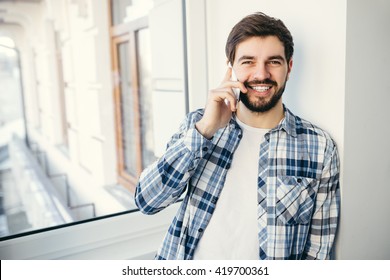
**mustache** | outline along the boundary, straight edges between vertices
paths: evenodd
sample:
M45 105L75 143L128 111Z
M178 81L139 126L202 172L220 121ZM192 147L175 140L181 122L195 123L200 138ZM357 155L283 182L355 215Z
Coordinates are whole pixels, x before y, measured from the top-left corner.
M275 86L277 86L277 82L273 80L267 78L267 79L262 80L258 80L246 81L244 83L245 87L251 87L255 85L262 84L267 84Z

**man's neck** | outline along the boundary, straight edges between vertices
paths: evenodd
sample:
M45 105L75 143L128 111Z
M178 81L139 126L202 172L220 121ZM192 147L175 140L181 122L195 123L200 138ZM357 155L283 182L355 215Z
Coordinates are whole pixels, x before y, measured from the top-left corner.
M241 101L238 105L237 116L239 120L248 125L253 127L271 129L277 126L284 117L284 110L282 100L279 100L275 107L266 112L262 113L254 112L248 109Z

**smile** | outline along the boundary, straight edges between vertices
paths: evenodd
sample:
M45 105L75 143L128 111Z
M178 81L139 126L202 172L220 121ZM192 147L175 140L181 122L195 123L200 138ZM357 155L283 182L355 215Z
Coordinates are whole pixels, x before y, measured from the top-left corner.
M272 86L253 86L255 87L250 87L254 90L260 92L264 92L269 90Z

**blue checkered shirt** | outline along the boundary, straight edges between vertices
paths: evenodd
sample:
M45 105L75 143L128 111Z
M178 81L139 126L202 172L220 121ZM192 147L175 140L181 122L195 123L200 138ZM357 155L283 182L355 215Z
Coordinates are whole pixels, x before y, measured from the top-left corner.
M258 223L259 259L329 259L333 244L338 222L340 196L339 191L339 161L337 149L334 142L327 133L310 123L294 115L285 107L285 117L278 126L266 133L265 138L260 147L259 159L258 194ZM156 255L156 259L192 259L196 247L214 211L235 151L242 137L242 131L233 117L225 128L219 130L211 140L204 138L195 127L195 123L201 119L204 111L200 110L188 114L180 129L171 139L163 156L143 171L136 188L135 203L144 214L155 214L184 196L183 201L167 232L163 242Z

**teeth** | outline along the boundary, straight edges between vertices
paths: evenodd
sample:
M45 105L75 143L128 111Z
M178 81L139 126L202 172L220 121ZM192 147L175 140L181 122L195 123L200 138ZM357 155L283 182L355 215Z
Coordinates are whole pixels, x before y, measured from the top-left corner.
M251 88L253 88L253 89L257 91L262 92L269 90L271 87L269 86L256 86Z

